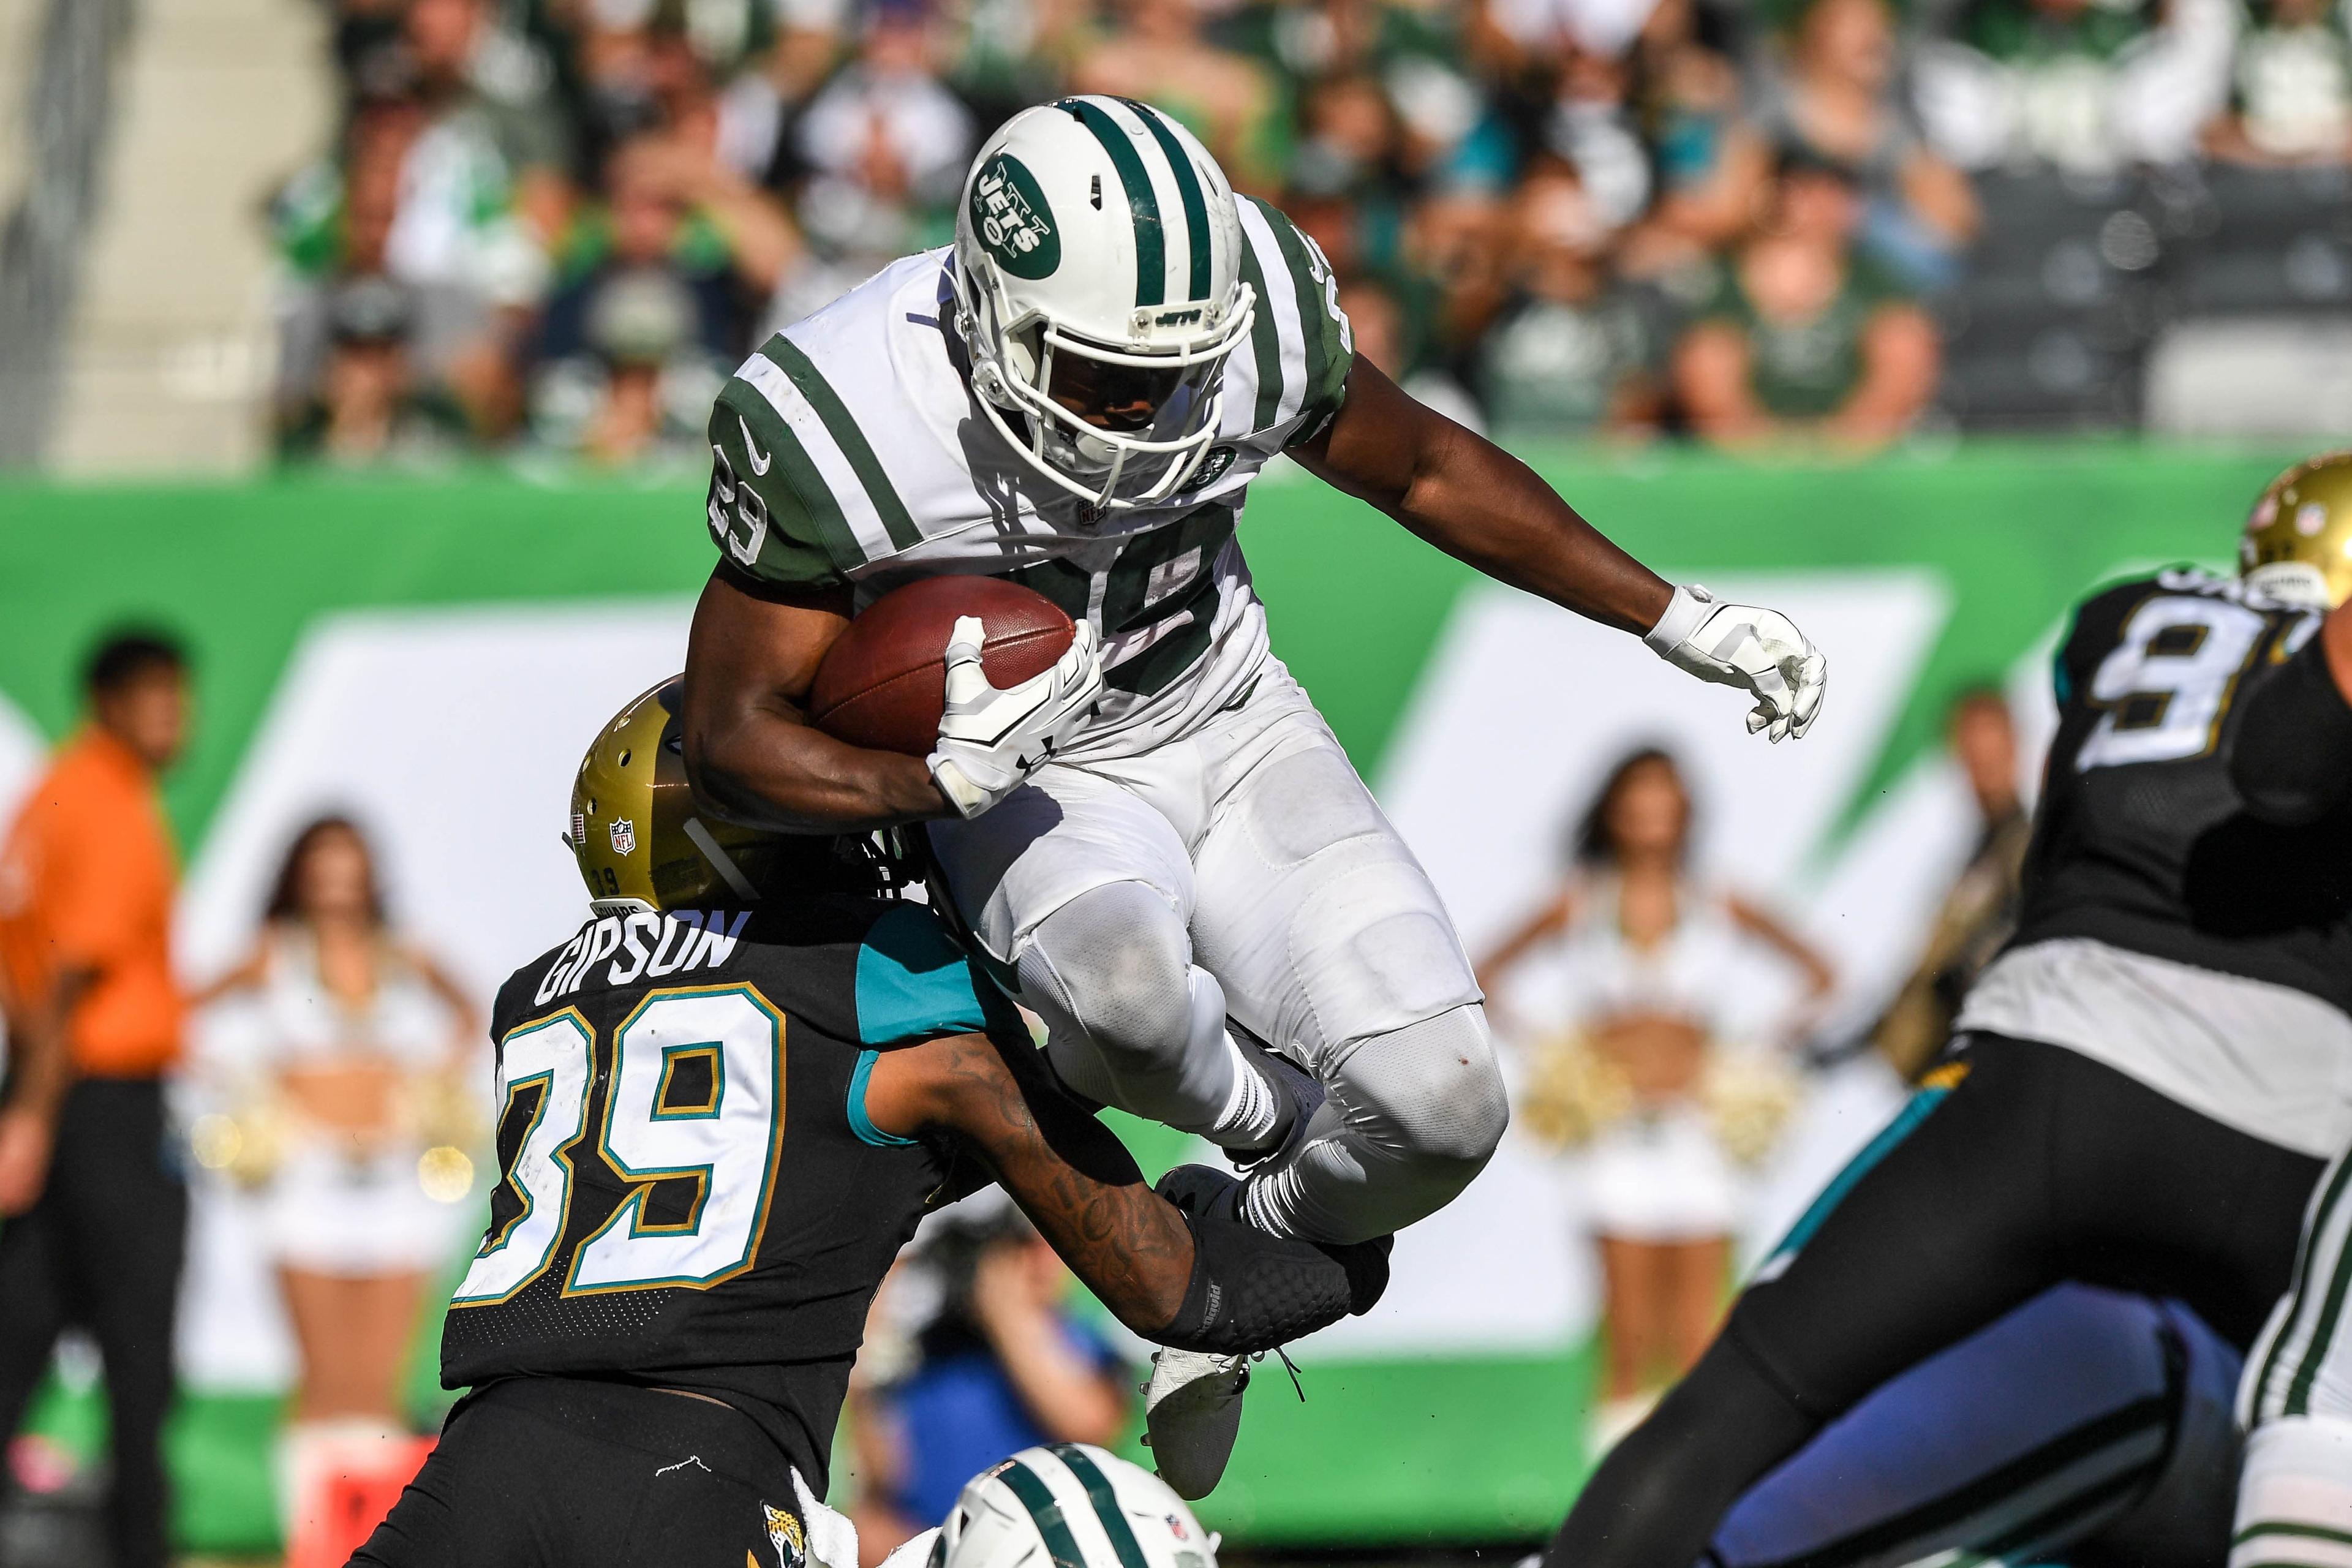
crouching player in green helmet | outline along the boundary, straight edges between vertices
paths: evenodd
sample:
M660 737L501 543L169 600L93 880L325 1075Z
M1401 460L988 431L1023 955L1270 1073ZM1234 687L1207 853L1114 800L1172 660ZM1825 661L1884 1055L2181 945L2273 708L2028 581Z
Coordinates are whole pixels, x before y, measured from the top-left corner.
M1216 1540L1204 1531L1183 1500L1163 1479L1096 1447L1058 1442L1025 1449L985 1469L966 1483L944 1522L905 1542L886 1558L882 1568L1018 1568L1030 1563L1051 1563L1054 1568L1216 1568Z
M352 1562L397 1568L706 1563L856 1568L853 1530L822 1505L832 1437L869 1302L898 1248L934 1202L990 1179L999 1181L1087 1286L1132 1330L1163 1342L1230 1355L1265 1349L1371 1306L1386 1284L1386 1241L1336 1247L1272 1238L1238 1220L1233 1178L1195 1166L1171 1173L1155 1194L1113 1135L1052 1087L1017 1016L993 1000L925 906L891 898L882 860L862 839L766 835L698 817L682 773L675 680L633 701L594 741L575 784L568 835L593 898L590 921L509 979L495 1004L500 1173L487 1236L453 1300L443 1341L444 1384L469 1388L424 1469Z

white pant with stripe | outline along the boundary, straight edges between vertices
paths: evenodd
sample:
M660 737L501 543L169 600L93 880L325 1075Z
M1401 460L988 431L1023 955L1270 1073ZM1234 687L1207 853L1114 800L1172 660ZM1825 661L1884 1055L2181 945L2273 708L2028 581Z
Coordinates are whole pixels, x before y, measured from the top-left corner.
M2240 1394L2240 1419L2250 1429L2231 1558L2231 1568L2352 1568L2352 1164L2349 1150L2332 1163L2313 1193L2294 1279L2249 1357Z

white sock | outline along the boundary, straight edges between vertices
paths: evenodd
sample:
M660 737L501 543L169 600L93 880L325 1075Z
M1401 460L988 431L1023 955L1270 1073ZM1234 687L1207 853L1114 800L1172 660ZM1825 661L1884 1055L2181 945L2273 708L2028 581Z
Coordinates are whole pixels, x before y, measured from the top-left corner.
M1224 1149L1254 1153L1272 1142L1280 1122L1285 1101L1229 1033L1222 1035L1222 1044L1230 1059L1234 1081L1224 1106L1207 1136Z
M2233 1534L2230 1568L2252 1568L2255 1564L2288 1564L2297 1568L2352 1568L2352 1419L2306 1415L2276 1417L2258 1426L2248 1439Z

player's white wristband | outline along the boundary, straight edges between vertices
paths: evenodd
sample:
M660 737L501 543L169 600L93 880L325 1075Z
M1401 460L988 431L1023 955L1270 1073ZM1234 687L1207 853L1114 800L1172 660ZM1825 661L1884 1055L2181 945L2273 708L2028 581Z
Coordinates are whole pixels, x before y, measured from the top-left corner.
M1701 584L1678 585L1667 608L1643 640L1661 657L1672 657L1673 651L1694 635L1718 603Z

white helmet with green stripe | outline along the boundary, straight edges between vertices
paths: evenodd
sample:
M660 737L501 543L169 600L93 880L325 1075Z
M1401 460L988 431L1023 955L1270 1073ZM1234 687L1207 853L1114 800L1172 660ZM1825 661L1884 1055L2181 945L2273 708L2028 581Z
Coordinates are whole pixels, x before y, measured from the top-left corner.
M1127 100L1083 95L1022 111L985 142L968 176L958 216L954 273L959 330L971 355L972 384L984 413L1014 448L1055 484L1104 509L1156 503L1180 491L1218 435L1224 362L1248 336L1256 300L1240 274L1244 241L1231 184L1201 143L1166 114Z
M1214 1545L1183 1501L1159 1478L1097 1447L1076 1443L1025 1449L967 1482L929 1554L929 1568L1215 1568Z

